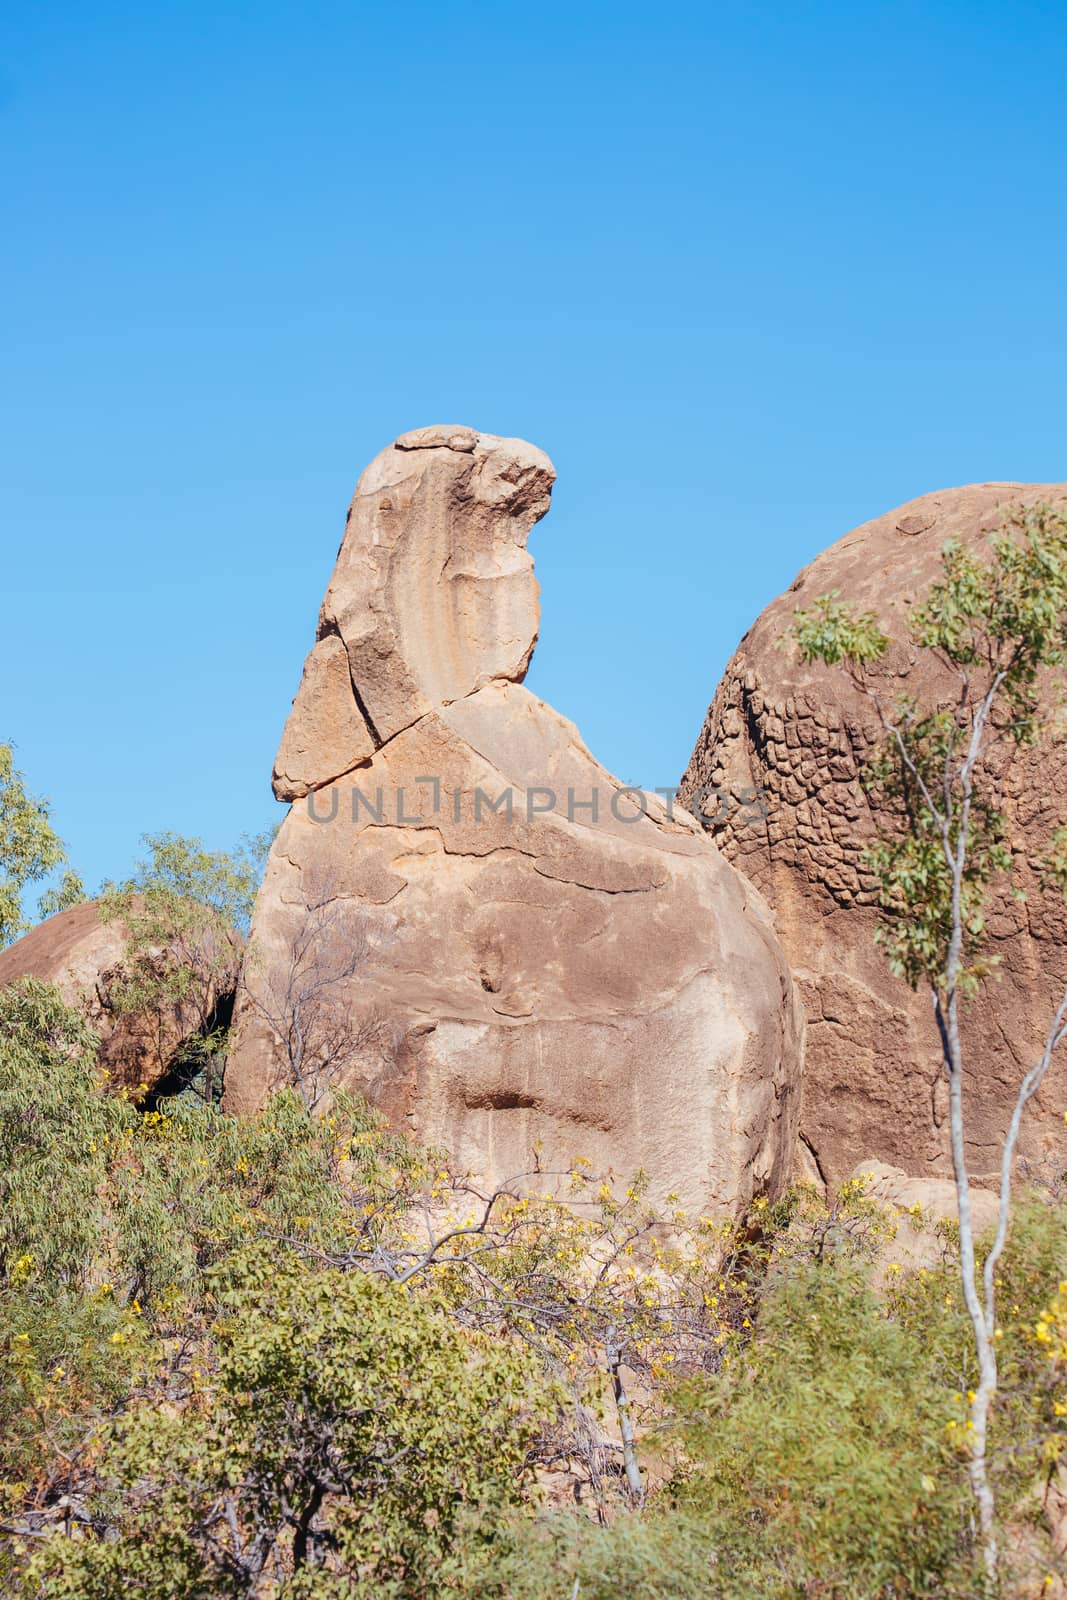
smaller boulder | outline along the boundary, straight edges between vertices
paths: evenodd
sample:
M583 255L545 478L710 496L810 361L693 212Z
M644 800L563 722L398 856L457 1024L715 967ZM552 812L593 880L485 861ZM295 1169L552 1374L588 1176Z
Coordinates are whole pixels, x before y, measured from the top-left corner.
M903 1269L932 1268L942 1259L942 1242L936 1226L941 1222L958 1222L958 1209L954 1180L910 1176L903 1170L877 1160L868 1160L858 1164L851 1176L852 1181L863 1182L865 1196L884 1209L895 1226L895 1234L880 1252L880 1265L884 1271L898 1267ZM976 1238L996 1228L1000 1198L992 1190L972 1185L970 1191L972 1223Z
M186 951L169 953L189 966L192 980L181 986L180 995L133 1011L118 1001L126 986L129 933L121 918L102 918L99 903L90 899L52 916L0 953L0 988L28 976L56 986L67 1004L81 1009L101 1041L98 1059L114 1089L125 1089L138 1096L163 1089L177 1062L193 1041L230 1020L243 946L241 935L227 930L223 948L215 940L208 960L197 963L194 952L186 963ZM167 952L159 950L161 970Z

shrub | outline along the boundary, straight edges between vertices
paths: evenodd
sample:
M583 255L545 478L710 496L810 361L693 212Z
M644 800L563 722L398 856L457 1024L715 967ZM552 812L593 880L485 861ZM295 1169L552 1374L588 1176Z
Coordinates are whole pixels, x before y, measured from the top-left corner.
M506 1509L518 1501L528 1440L527 1370L506 1348L464 1337L434 1305L401 1287L365 1276L288 1261L280 1271L262 1248L231 1260L219 1285L218 1364L209 1382L197 1387L180 1413L162 1411L150 1401L135 1405L108 1437L94 1523L75 1539L51 1539L31 1565L30 1579L51 1595L100 1600L140 1593L157 1599L259 1592L260 1581L287 1574L272 1592L282 1596L346 1595L406 1600L452 1592L451 1551L462 1524L486 1540Z

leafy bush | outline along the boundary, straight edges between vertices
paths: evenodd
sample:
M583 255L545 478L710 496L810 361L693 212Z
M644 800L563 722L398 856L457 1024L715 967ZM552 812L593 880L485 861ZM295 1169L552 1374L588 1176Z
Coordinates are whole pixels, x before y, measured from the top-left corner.
M550 1600L575 1593L583 1600L744 1600L866 1599L923 1596L967 1600L986 1592L975 1559L966 1470L966 1391L974 1376L973 1347L952 1251L941 1267L904 1277L887 1298L872 1291L868 1263L848 1243L857 1236L835 1226L829 1236L805 1200L798 1232L796 1197L780 1209L791 1233L768 1251L771 1261L752 1342L733 1349L719 1374L684 1381L674 1392L673 1431L683 1462L641 1515L622 1516L609 1528L558 1513L513 1523L486 1560L471 1561L468 1593L483 1600ZM1058 1274L1067 1258L1067 1207L1033 1199L1020 1210L1003 1268L1002 1294L1012 1313L1001 1340L1003 1385L991 1452L1010 1526L1005 1577L1028 1556L1021 1524L1039 1521L1040 1499L1029 1492L1062 1454L1066 1362L1057 1343ZM1059 1569L1043 1530L1041 1576Z
M871 1263L892 1225L854 1184L828 1205L808 1189L754 1207L741 1226L657 1216L636 1180L623 1196L579 1169L569 1200L506 1192L477 1198L437 1153L417 1151L359 1102L341 1094L320 1118L289 1092L241 1123L209 1104L180 1098L148 1113L104 1091L90 1031L49 987L27 980L0 994L0 1590L31 1600L253 1596L277 1600L464 1595L473 1600L698 1600L865 1600L979 1595L965 1478L973 1353L951 1228L938 1267L895 1276L876 1294ZM1061 1468L1067 1412L1067 1205L1044 1198L1021 1205L999 1270L1001 1379L989 1457L1003 1511L1006 1547L1047 1552L1038 1489ZM635 1437L626 1449L616 1389L626 1382ZM577 1511L561 1509L558 1473L580 1499Z
M115 1507L106 1526L76 1539L51 1539L29 1573L51 1595L103 1600L141 1593L157 1599L259 1592L257 1585L285 1571L289 1577L271 1592L287 1596L361 1595L409 1600L454 1590L448 1571L458 1528L475 1527L483 1540L519 1494L529 1432L525 1371L506 1348L466 1339L437 1308L408 1290L372 1278L288 1261L279 1272L264 1250L252 1250L229 1263L220 1288L216 1367L209 1382L197 1383L181 1412L162 1412L150 1401L134 1404L110 1438L97 1500Z
M109 977L108 1002L117 1013L136 1016L143 1027L156 1036L158 1056L169 1064L160 1092L170 1095L192 1087L203 1100L220 1099L233 995L239 978L243 944L271 835L245 838L234 852L208 851L200 840L167 832L143 838L148 851L128 881L104 884L98 906L103 922L120 919L126 935L123 959Z

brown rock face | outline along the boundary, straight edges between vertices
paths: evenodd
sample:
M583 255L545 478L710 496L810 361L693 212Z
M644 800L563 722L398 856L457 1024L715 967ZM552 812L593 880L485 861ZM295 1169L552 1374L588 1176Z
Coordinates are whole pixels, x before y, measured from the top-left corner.
M164 1006L151 1013L116 1013L110 994L127 949L127 935L120 920L101 921L95 901L85 901L48 919L0 953L0 988L22 977L33 977L56 986L69 1006L80 1007L100 1038L99 1063L107 1071L113 1088L154 1089L162 1083L179 1048L198 1032L203 1017L227 1003L235 988L240 955L240 939L233 934L233 953L228 980L221 963L215 963L219 976L209 982L210 991L190 996L186 1002Z
M1013 505L1067 504L1067 485L986 484L931 494L858 528L821 554L757 620L729 664L682 782L683 803L703 811L722 850L767 897L804 999L808 1025L801 1137L813 1168L837 1183L868 1155L921 1175L950 1171L945 1092L930 1001L893 978L873 940L876 919L872 883L860 859L874 828L856 776L877 729L870 708L841 673L821 666L803 667L785 641L794 610L829 590L877 614L891 638L905 638L905 603L922 595L939 572L941 549L950 536L983 543ZM967 1013L964 1042L971 1065L969 1152L975 1174L992 1176L1020 1076L1038 1049L1067 976L1064 908L1043 898L1036 875L1037 858L1063 810L1067 770L1062 745L1050 737L1038 748L1003 762L994 775L1013 836L1027 903L1001 897L990 923L1000 973ZM1067 1096L1066 1057L1055 1065L1027 1116L1021 1148L1025 1159L1040 1161L1061 1131ZM927 657L895 645L883 667L888 698L903 690L943 699L949 679Z
M658 799L623 789L590 755L572 724L520 686L537 637L537 590L525 537L547 509L554 473L546 456L527 444L448 427L403 436L364 472L276 767L276 793L297 797L273 847L257 906L227 1076L227 1104L249 1110L299 1069L306 1087L355 1086L422 1140L445 1147L469 1170L498 1179L528 1169L536 1146L544 1169L559 1169L581 1156L626 1178L643 1167L660 1197L674 1189L691 1205L733 1207L788 1180L794 1147L802 1032L791 981L762 902L682 811L672 820ZM374 748L350 761L362 726ZM350 669L349 695L336 666L342 646Z

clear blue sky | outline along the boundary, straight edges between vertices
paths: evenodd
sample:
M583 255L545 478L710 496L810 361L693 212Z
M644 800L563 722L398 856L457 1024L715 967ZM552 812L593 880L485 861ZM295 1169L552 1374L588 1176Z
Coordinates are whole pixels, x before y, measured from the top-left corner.
M127 3L45 3L9 7L0 44L3 187L0 724L90 882L127 870L142 831L170 827L222 846L282 815L269 796L270 767L360 468L399 431L442 420L529 438L551 452L560 474L553 510L531 540L543 589L543 631L529 685L576 720L592 750L624 779L667 784L681 772L724 663L750 621L812 555L856 523L936 486L990 478L1066 479L1067 10L1055 3L592 4Z

